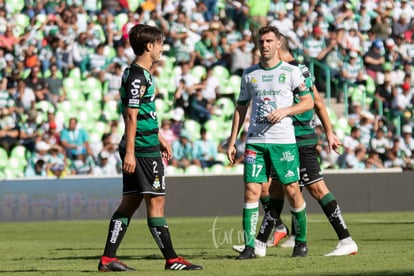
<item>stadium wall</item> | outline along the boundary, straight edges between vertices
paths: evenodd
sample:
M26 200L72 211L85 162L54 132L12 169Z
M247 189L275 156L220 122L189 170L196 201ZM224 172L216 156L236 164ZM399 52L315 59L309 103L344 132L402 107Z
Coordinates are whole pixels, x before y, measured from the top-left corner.
M42 179L8 180L0 181L0 222L19 221L94 219L108 219L120 202L121 185L122 181L121 177L103 178L86 178L73 177L62 179ZM344 213L357 212L373 212L414 211L414 202L412 198L414 191L414 172L382 171L359 171L343 171L325 172L325 178L331 190L338 200ZM167 178L167 194L166 213L167 217L203 216L241 216L243 200L243 187L241 175L210 175L208 176L171 176ZM309 213L321 213L318 203L310 198L306 191L305 196ZM138 211L137 217L145 217L145 207ZM286 203L284 212L289 211Z

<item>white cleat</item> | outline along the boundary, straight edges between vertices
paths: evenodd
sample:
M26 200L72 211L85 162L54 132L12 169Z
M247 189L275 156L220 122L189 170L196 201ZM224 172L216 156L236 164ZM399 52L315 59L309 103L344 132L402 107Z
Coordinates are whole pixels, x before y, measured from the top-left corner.
M326 256L342 256L353 255L357 254L358 250L358 247L351 237L344 239L339 241L337 247L331 252L325 255Z
M255 242L255 253L256 257L265 257L266 255L266 243L260 241L256 239ZM239 253L241 253L244 251L245 247L245 245L235 245L231 248L233 248L233 250Z
M282 248L293 248L295 245L295 235L290 235L288 239L283 243L281 245Z

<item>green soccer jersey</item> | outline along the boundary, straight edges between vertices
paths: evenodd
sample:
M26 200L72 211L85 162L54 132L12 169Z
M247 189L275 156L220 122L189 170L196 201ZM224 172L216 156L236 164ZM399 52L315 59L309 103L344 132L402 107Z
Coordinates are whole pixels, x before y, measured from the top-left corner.
M137 120L135 142L135 155L142 157L156 157L160 156L160 146L158 138L158 122L155 107L155 88L150 73L143 68L135 64L133 64L125 69L122 78L122 84L120 89L121 101L121 110L125 117L125 112L126 108L130 108L139 109ZM124 136L121 142L121 144L124 144Z
M293 116L293 123L295 132L295 136L298 146L314 145L318 143L318 139L314 129L314 110L312 109L299 114ZM311 93L312 97L314 97L313 91L312 86L313 88L313 82L312 77L309 70L307 66L303 64L300 64L296 61L291 61L290 64L298 67L302 74L305 79L305 84L309 89ZM295 96L294 101L295 105L299 102L299 97Z

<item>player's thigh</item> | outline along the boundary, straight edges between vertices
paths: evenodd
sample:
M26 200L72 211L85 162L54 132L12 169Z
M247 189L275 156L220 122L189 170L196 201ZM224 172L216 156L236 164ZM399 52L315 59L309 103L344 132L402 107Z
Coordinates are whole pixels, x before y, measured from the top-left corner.
M265 144L247 144L246 146L244 160L244 183L261 183L268 182L269 173L270 167L270 161L266 153L267 149Z
M299 163L298 150L296 144L273 144L269 145L269 149L271 160L273 173L273 178L275 178L283 185L299 181Z
M305 146L299 147L300 165L300 178L299 182L301 186L307 187L322 180L323 180L323 174L319 163L318 156L316 150L316 145Z
M157 195L165 195L165 187L164 166L161 157L136 157L136 167L134 173L130 174L123 173L123 195L134 193L138 193L144 195L148 194Z

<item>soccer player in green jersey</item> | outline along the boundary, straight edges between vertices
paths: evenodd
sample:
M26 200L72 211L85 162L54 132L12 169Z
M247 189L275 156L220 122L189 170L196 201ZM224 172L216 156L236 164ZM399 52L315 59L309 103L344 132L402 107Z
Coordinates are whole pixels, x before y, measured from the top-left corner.
M267 183L272 169L281 184L291 206L291 212L297 227L293 257L303 257L307 255L306 231L306 205L299 188L299 168L298 149L296 143L293 124L291 116L313 108L313 100L304 82L304 78L298 67L290 65L279 59L280 44L280 34L277 28L270 26L266 26L259 29L258 34L258 43L261 55L260 62L246 69L243 73L240 93L234 113L231 134L229 138L229 145L234 145L239 132L244 122L250 102L252 107L246 145L244 163L245 200L243 212L243 226L245 237L245 248L237 258L241 260L255 258L255 248L257 240L255 240L257 222L259 213L259 200L261 192L261 184ZM236 148L230 146L227 151L227 155L230 162L234 162L236 152ZM293 100L295 96L300 97L300 102L293 106ZM269 212L273 217L275 208L271 207Z
M119 261L116 257L116 252L126 232L132 216L144 200L147 208L147 223L150 231L163 255L166 260L165 269L172 270L201 270L201 266L195 265L177 256L172 244L168 227L164 214L165 198L165 188L164 169L162 158L169 160L172 156L171 148L158 132L158 122L155 107L155 89L150 72L150 67L160 59L164 36L158 28L146 25L138 24L131 28L129 32L129 38L136 57L135 62L125 69L122 78L122 85L120 91L122 111L125 123L125 132L120 144L119 149L123 164L123 195L120 205L113 215L110 221L105 248L97 269L103 271L121 271L136 270Z
M335 231L339 240L337 247L325 256L337 256L352 255L357 253L358 249L357 245L350 235L341 212L339 205L334 196L329 190L324 180L322 172L320 167L316 150L317 139L313 124L314 111L310 110L300 114L294 115L293 118L295 129L296 140L299 146L300 172L300 185L308 190L313 198L317 200ZM287 38L281 35L281 45L280 58L285 61L300 68L303 75L306 79L307 86L310 87L314 98L315 105L314 109L323 125L330 149L338 152L341 142L334 133L323 101L312 81L312 77L306 65L300 64L294 59L289 50ZM282 211L284 199L284 193L282 187L277 184L278 180L274 178L271 184L273 188L273 196L272 200L276 202L273 206L278 206L276 217L265 216L262 223L261 231L256 238L260 241L266 241L275 223L280 220L279 216ZM292 233L289 239L280 246L284 247L293 247L296 234L294 224L292 227ZM268 193L269 185L262 185L264 195ZM233 249L240 252L244 248L239 246L234 246ZM298 103L299 99L295 98L295 103Z

